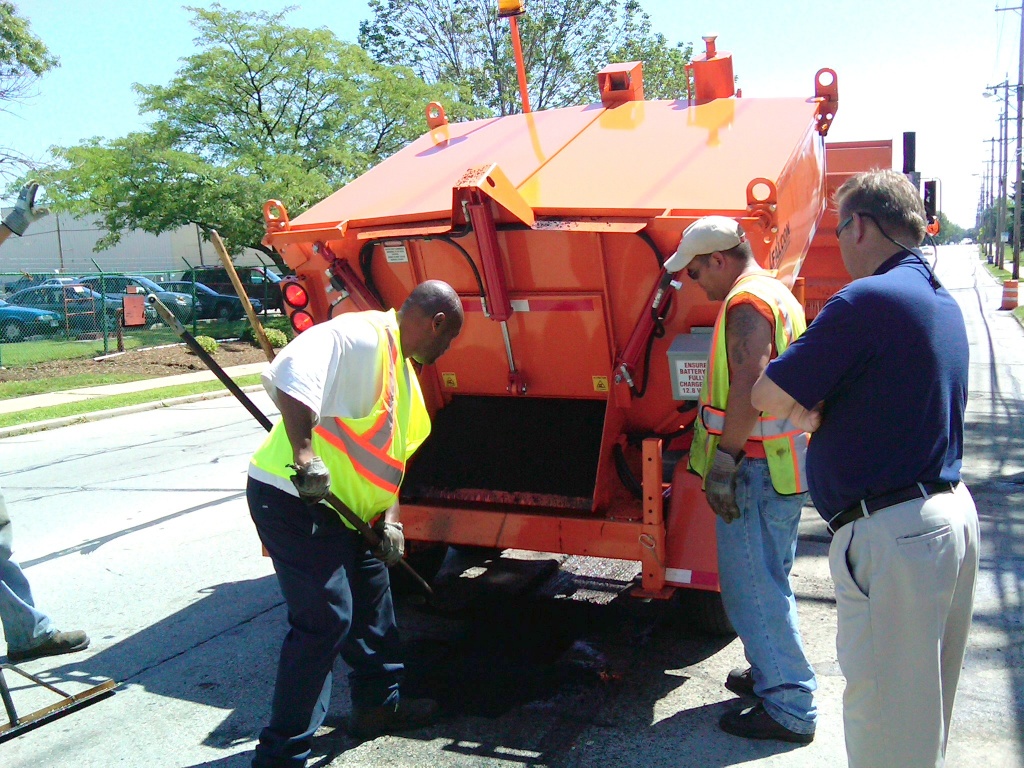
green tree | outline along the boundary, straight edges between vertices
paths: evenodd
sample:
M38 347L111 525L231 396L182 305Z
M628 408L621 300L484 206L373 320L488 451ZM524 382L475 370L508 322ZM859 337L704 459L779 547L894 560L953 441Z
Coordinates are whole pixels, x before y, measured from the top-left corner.
M966 235L963 228L950 221L943 211L939 211L937 215L940 227L939 233L935 237L935 242L940 245L952 243L959 243Z
M54 151L59 161L42 176L55 207L78 214L98 214L109 231L99 247L111 245L127 230L139 229L156 234L194 223L205 231L216 228L234 252L253 247L277 259L263 244L262 203L279 198L294 214L326 196L426 131L424 111L430 100L444 101L455 118L460 115L459 91L443 84L428 85L408 69L378 65L358 46L341 42L326 28L311 30L286 25L287 9L278 13L230 11L215 3L209 9L193 8L197 53L186 58L168 85L136 85L142 112L156 116L148 130L112 140L95 140Z
M608 63L640 59L645 62L644 77L646 98L678 98L686 93L686 66L693 48L681 44L670 47L664 36L651 33L650 19L636 0L531 0L527 13L518 17L522 40L531 108L546 109L598 101L596 73ZM360 42L378 62L388 64L407 63L427 82L445 81L459 84L469 91L475 104L486 107L494 114L506 115L522 110L507 20L497 18L497 0L369 0L372 18L360 24Z
M16 6L10 2L0 2L0 109L4 109L4 103L12 101L19 101L34 95L34 89L38 78L59 64L58 59L50 54L44 43L32 33L28 20L18 15ZM10 177L16 169L30 164L27 158L13 148L0 145L0 176Z

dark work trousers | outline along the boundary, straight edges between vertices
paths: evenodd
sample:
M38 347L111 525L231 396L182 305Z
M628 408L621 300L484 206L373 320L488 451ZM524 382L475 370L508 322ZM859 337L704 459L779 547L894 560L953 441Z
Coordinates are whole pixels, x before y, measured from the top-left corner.
M399 639L394 615L388 572L383 563L372 556L360 534L344 526L335 512L322 505L310 508L298 498L250 477L247 486L248 504L260 538L271 557L288 610L289 629L281 650L270 723L261 733L253 767L304 766L311 750L312 737L326 716L331 693L333 664L339 653L351 670L349 676L353 708L397 704L403 665L399 660Z

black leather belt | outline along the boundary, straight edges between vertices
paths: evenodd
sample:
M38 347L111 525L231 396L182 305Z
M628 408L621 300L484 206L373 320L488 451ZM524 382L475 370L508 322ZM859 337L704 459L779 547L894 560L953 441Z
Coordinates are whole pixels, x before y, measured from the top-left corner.
M828 529L833 535L846 524L863 517L868 517L877 511L919 498L926 498L935 495L954 491L959 483L941 482L927 482L915 484L887 493L869 497L848 507L833 517L828 523Z

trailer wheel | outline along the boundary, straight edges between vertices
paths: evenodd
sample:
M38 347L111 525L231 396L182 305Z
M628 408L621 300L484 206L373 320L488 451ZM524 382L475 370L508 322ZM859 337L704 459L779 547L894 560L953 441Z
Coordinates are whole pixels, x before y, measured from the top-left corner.
M702 634L717 636L734 636L736 633L727 615L719 592L690 589L679 589L673 597L678 611L687 624Z

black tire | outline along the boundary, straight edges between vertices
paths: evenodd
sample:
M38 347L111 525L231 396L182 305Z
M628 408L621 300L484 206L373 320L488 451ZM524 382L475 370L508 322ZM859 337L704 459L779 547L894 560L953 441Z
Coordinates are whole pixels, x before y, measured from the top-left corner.
M235 315L234 309L230 303L222 302L217 305L215 309L215 315L217 320L231 320L236 318L232 317Z
M15 320L11 320L0 327L0 338L3 342L14 343L21 341L25 338L25 330L22 324Z
M727 615L719 592L690 589L681 589L676 592L674 599L676 607L684 621L696 631L707 635L721 637L734 636L736 633Z

